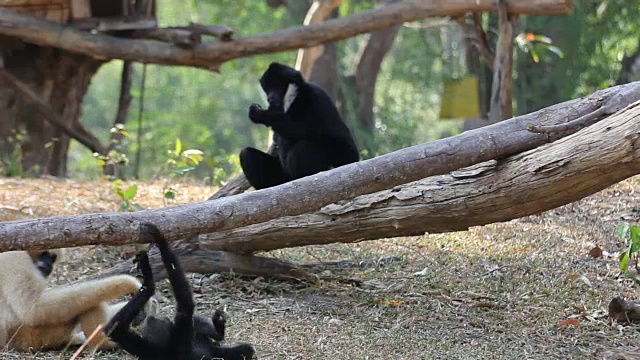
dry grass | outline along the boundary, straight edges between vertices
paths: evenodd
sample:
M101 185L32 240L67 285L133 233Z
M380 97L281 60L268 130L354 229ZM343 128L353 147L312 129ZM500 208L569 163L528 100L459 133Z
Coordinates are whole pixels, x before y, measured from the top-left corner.
M215 308L224 308L229 314L229 339L255 343L260 359L526 359L640 358L640 333L638 327L609 324L606 315L608 301L615 296L638 298L636 285L618 275L617 254L625 245L615 236L615 227L623 216L635 222L636 191L640 190L640 178L635 177L576 203L537 216L476 228L463 232L381 240L349 245L341 244L274 251L274 256L299 261L359 260L397 256L400 260L346 268L328 267L325 274L363 279L361 286L329 281L316 286L261 279L243 279L228 275L191 275L200 312L209 313ZM39 216L116 210L118 203L107 182L0 179L0 220L29 216ZM116 248L90 247L70 250L70 259L57 270L54 282L65 283L94 272L123 258L127 252ZM162 207L161 182L141 184L139 202L147 207ZM178 202L203 200L214 189L190 184L181 184ZM69 359L70 353L55 352L35 354L0 352L3 359ZM160 283L162 309L169 314L173 308L167 282ZM94 359L132 359L121 352L95 354ZM606 252L603 257L592 259L587 253L597 244ZM566 319L577 319L574 324L562 325Z

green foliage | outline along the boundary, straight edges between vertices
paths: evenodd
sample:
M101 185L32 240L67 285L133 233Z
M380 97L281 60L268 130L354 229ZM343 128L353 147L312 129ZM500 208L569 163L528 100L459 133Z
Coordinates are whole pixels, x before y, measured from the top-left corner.
M133 200L137 196L138 187L135 183L131 185L125 189L121 188L123 184L121 180L117 179L112 182L112 185L116 195L120 200L119 211L124 212L131 212L141 210L144 208Z
M619 236L628 243L628 248L619 255L619 264L622 271L626 273L630 262L633 261L636 271L638 271L638 262L640 250L640 225L632 225L625 223L623 223L618 225L616 230Z
M224 63L220 74L187 67L148 65L144 92L145 106L142 116L142 132L137 134L140 96L141 65L135 64L133 97L124 144L119 152L110 154L101 161L127 161L137 150L137 140L141 141L141 178L151 178L161 176L192 176L217 185L239 170L238 153L245 145L267 149L268 128L250 123L247 117L248 105L262 100L257 79L272 60L294 64L296 51L243 58ZM455 23L428 20L404 25L384 60L376 84L373 134L359 127L357 99L350 92L349 76L353 75L359 55L368 38L367 34L336 43L342 94L337 99L346 120L354 131L365 158L458 133L460 121L437 119L443 81L466 75L464 47ZM635 51L640 35L640 23L636 20L640 9L640 0L575 0L571 14L559 16L520 16L518 20L514 69L515 110L520 115L614 84L624 55ZM164 2L159 7L160 26L182 25L191 21L213 24L225 24L235 29L237 37L269 32L301 24L306 10L305 2L290 1L289 7L270 8L265 1L239 0L202 1L189 0L178 2ZM113 61L100 68L84 101L82 122L104 142L108 142L117 106L122 62ZM166 149L174 147L176 137L203 153L198 165L186 164L184 170L177 166L170 171L156 171L167 165ZM102 175L92 156L82 147L72 142L69 159L70 177L98 178ZM345 0L340 7L340 17L377 7L380 2L371 0ZM495 22L487 21L490 38L496 34ZM131 177L134 163L124 166L125 177Z
M517 113L522 114L537 110L543 107L588 94L598 89L614 85L619 73L623 55L635 51L640 35L640 24L637 20L637 15L640 11L640 0L573 0L573 10L569 15L555 16L523 16L519 18L518 29L526 33L538 34L553 39L554 46L561 50L565 57L551 56L540 57L537 63L527 54L516 52L514 89Z
M172 149L167 150L167 157L164 168L165 176L165 180L163 188L163 194L165 201L175 199L177 190L171 186L172 182L190 172L194 170L204 160L204 155L202 151L195 149L191 149L183 150L182 140L176 139L175 144ZM134 211L141 210L144 208L134 201L137 194L138 186L135 184L131 185L125 189L122 188L123 182L119 179L115 179L112 183L113 188L117 197L121 200L119 207L120 211Z
M547 36L530 33L520 33L515 38L515 42L520 50L531 55L532 60L537 64L540 60L541 56L544 56L548 52L553 53L562 58L564 57L564 53L556 46L552 45L552 40Z
M202 151L195 149L191 149L183 150L182 142L179 138L175 140L175 145L172 150L168 150L168 158L166 161L165 168L168 175L165 179L163 190L163 193L166 200L174 200L177 190L171 187L171 183L177 179L194 170L204 160L204 155Z
M24 176L25 173L22 168L22 144L26 139L26 135L23 130L22 132L18 132L14 135L6 138L7 148L11 150L6 153L0 153L0 171L6 176Z

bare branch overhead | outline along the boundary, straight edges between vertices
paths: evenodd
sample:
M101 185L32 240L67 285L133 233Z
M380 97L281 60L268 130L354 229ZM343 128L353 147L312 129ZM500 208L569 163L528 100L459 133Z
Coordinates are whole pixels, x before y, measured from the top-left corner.
M429 17L460 15L469 12L494 11L494 0L435 0L431 1L417 0L408 0L399 3L308 26L298 26L259 35L241 38L227 42L209 42L200 44L190 49L184 49L174 45L151 40L136 40L115 37L99 33L92 33L79 30L30 15L20 13L4 8L0 8L0 34L13 36L38 45L56 47L101 59L120 59L148 63L190 66L217 71L224 62L237 58L261 54L297 49L345 39L361 34L383 29L392 26ZM509 0L509 9L510 13L535 13L556 14L567 13L571 7L571 0Z

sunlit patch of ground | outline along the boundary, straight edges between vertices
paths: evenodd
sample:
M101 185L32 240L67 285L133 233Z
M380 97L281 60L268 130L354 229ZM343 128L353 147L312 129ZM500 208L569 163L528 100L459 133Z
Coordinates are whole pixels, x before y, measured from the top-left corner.
M615 296L639 299L637 286L619 276L617 253L625 246L614 233L621 218L636 221L637 192L640 188L640 178L635 177L575 203L538 215L503 223L473 228L466 232L388 239L347 245L339 244L273 251L273 255L284 259L312 262L337 260L398 259L370 263L366 266L328 267L322 274L362 280L359 286L327 280L316 286L262 279L242 279L232 275L190 274L200 312L210 313L216 308L224 308L229 314L228 339L255 343L260 359L532 359L636 358L640 352L640 334L638 327L613 325L606 319L607 303ZM0 220L55 215L117 210L119 203L107 181L84 182L22 179L0 179ZM70 282L114 264L130 254L130 250L101 247L71 249L68 261L56 271L53 281L59 284ZM146 207L163 207L162 182L141 182L137 202ZM179 184L178 203L205 200L215 189L192 184ZM69 359L70 353L51 352L32 355L0 351L3 359ZM172 296L165 280L159 286L161 310L171 315L173 309ZM94 359L132 359L121 352L95 354ZM596 244L605 251L603 258L591 258L588 253ZM626 350L626 357L611 355Z

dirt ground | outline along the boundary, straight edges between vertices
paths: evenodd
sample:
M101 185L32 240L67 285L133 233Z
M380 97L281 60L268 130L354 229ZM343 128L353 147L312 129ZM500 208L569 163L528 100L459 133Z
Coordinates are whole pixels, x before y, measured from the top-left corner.
M227 274L190 274L199 312L207 314L219 307L228 312L228 340L254 343L261 359L640 359L640 327L610 324L607 318L607 305L614 296L638 299L638 289L631 277L620 275L616 256L626 245L616 236L615 228L621 221L636 222L640 213L637 205L640 177L635 177L575 203L538 215L461 232L389 239L359 243L289 249L272 252L273 256L295 261L324 263L319 273L358 280L354 282L324 281L318 284L290 283L261 278L249 279ZM119 203L107 181L80 182L36 179L0 179L0 221L29 217L117 210ZM52 274L54 284L64 284L94 273L125 258L132 249L96 247L70 249L67 260ZM145 207L163 207L162 182L139 182L140 191L136 200ZM179 184L177 201L181 203L205 199L215 189L192 184ZM69 359L71 352L30 354L0 351L1 359ZM161 310L169 315L173 310L172 296L165 280L158 285ZM133 359L121 351L84 355L84 359ZM588 253L597 245L604 251L602 256L593 259ZM352 263L330 264L334 260L348 260Z

